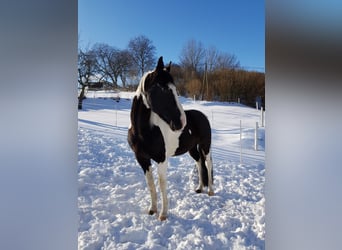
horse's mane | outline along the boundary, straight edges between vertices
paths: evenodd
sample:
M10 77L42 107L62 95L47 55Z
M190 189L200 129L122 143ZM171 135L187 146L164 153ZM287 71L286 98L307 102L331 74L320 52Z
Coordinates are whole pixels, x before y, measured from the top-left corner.
M136 136L142 137L146 132L144 132L149 126L149 120L151 112L151 108L150 110L144 103L142 95L138 95L140 96L135 96L133 100L131 112L130 116L132 125L133 133Z
M163 84L174 83L173 77L170 73L171 65L171 60L167 67L165 67L163 61L163 57L160 57L156 68L155 70L146 72L142 77L139 83L136 93L136 95L143 94L149 89L154 82L156 82L163 85ZM144 103L148 105L144 99Z
M146 94L153 85L155 83L162 85L170 83L173 83L173 79L169 72L170 71L171 61L169 66L165 68L161 57L155 70L146 72L141 78L134 97L133 99L131 111L130 115L131 121L131 125L130 132L132 136L132 140L135 142L142 141L144 137L153 135L153 130L151 127L150 121L151 111L152 113L151 107L147 99L148 98Z
M145 92L145 81L149 74L150 74L154 71L148 71L150 72L146 72L142 77L137 88L135 96L138 97L142 97L143 102L147 108L150 108L148 103L146 99Z

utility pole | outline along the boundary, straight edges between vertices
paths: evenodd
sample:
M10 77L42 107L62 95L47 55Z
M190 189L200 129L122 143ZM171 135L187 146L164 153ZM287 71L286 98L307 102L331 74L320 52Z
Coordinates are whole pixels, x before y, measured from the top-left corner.
M206 92L207 98L208 101L209 99L209 91L208 80L207 63L205 63L205 74L206 86L206 90L207 94Z
M201 91L202 97L202 101L204 98L204 94L206 91L206 96L208 100L209 92L208 85L207 70L207 63L205 63L204 73L202 87Z

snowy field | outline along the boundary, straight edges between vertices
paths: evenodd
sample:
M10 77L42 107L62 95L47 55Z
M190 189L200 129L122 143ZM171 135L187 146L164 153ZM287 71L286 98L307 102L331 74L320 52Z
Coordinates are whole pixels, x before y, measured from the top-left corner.
M157 219L157 215L147 215L150 199L142 169L138 164L126 140L129 121L132 93L124 92L117 94L105 92L87 92L87 98L83 102L83 110L78 112L78 146L79 150L78 171L79 194L78 199L79 224L78 241L79 249L265 249L265 197L264 193L265 171L265 130L261 127L258 134L258 150L254 150L254 132L257 121L261 125L260 110L236 104L195 101L180 97L184 109L199 109L208 116L212 127L212 151L214 170L214 187L215 195L211 197L204 193L200 194L195 193L194 189L197 182L194 162L188 154L169 159L168 180L169 216L167 220L162 222ZM109 98L120 95L119 103ZM240 119L242 123L242 139L240 144ZM159 209L161 205L159 190L157 185ZM242 151L242 162L240 162L240 147ZM154 170L155 181L157 181L155 168Z

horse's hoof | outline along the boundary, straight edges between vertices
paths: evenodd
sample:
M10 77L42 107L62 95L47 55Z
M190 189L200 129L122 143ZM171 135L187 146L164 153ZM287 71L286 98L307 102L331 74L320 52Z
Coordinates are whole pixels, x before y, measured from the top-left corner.
M160 215L159 218L160 221L165 221L167 218L167 216L165 215Z
M152 215L156 213L154 210L149 210L148 213L150 215Z
M196 189L195 192L198 193L202 193L202 190L200 189Z
M209 191L208 194L210 196L214 196L214 191Z

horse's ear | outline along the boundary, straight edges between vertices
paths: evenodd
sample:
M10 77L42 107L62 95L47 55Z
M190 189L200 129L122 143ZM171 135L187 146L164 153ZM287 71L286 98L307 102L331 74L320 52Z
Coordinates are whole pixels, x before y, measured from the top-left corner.
M172 64L171 60L169 64L166 68L167 72L170 72L171 66L171 62Z
M158 61L158 63L156 69L158 71L160 71L164 69L163 57L161 56Z

